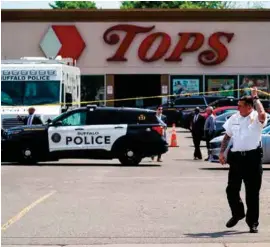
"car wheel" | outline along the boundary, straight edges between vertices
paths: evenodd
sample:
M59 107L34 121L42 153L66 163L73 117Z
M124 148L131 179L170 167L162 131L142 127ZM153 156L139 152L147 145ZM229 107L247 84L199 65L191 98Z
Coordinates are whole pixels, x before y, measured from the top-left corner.
M131 147L127 147L129 148L124 148L121 152L119 158L119 160L122 165L139 165L142 159L138 152L133 148Z
M25 146L21 148L21 152L20 163L25 164L36 164L37 162L37 160L36 160L33 148Z

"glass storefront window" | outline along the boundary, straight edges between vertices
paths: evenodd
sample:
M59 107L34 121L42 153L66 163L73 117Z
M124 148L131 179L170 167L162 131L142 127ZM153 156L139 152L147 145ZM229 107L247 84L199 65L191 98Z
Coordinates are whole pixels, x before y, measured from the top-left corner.
M239 80L239 89L243 89L240 92L239 96L241 97L247 95L251 95L251 93L249 89L248 88L256 86L259 90L261 90L265 92L269 92L270 85L269 84L269 78L270 76L264 75L241 75ZM260 93L259 96L263 98L267 98L267 95L265 94Z
M83 102L99 101L100 102L88 103L83 103L80 105L94 104L98 105L102 105L104 104L105 96L105 76L103 75L82 75L81 78L81 102Z
M212 96L222 96L226 97L230 96L237 97L237 91L226 91L228 90L232 90L237 89L237 76L230 76L226 75L222 76L205 76L205 90L206 92L210 92L214 91L216 93L211 93Z
M202 85L203 83L202 76L180 75L171 75L170 79L171 83L171 94L173 94L177 96L181 96L183 94L195 94L201 92L203 88Z

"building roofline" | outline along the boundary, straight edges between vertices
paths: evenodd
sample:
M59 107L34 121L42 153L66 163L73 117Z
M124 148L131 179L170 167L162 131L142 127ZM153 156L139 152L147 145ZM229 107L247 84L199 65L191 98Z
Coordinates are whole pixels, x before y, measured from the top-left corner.
M1 10L2 22L121 22L125 21L144 22L176 22L180 21L195 22L201 21L210 22L261 22L270 21L270 9L242 9L232 10L198 9L194 10L190 9L148 9L108 10L91 10L93 9L85 10L81 10L77 9L67 10L41 9L27 9L21 10L9 9Z

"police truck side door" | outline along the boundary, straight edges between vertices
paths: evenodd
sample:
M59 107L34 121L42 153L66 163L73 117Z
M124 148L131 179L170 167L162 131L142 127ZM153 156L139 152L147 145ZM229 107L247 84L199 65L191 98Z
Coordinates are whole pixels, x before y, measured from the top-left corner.
M81 136L78 136L78 132L84 131L86 126L87 112L86 110L79 110L77 111L73 111L67 114L62 118L60 118L58 122L54 123L52 127L51 125L48 130L49 152L59 151L78 150L83 149L84 144L82 140Z

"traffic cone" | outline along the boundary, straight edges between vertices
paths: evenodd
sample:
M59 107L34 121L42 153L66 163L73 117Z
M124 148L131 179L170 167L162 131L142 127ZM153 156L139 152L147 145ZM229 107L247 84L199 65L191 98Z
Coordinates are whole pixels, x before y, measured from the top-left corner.
M177 137L176 132L175 125L174 123L172 127L171 142L170 147L179 147L177 144Z

